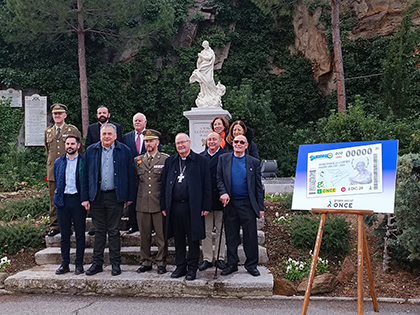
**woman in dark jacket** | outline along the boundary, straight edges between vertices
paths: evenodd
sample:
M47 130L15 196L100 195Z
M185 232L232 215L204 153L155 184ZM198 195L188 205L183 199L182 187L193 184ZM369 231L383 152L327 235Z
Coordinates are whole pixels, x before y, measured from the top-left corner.
M248 154L253 157L260 159L257 148L256 144L253 141L253 132L251 128L247 128L244 122L240 120L238 120L231 124L228 135L226 137L226 142L225 147L224 149L228 152L233 151L233 147L232 144L235 137L239 135L243 135L247 138L248 144L249 144L247 149L246 150L246 154Z

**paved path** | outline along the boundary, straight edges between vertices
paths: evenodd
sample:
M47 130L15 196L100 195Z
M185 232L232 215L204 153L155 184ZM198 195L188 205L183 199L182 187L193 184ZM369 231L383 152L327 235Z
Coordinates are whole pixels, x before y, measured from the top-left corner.
M302 300L292 299L265 298L251 299L223 298L150 298L136 297L126 298L122 297L90 296L48 295L0 295L0 306L1 314L35 315L40 314L75 314L79 315L96 314L105 315L126 314L159 315L186 315L190 314L199 315L203 314L216 315L222 314L227 315L242 314L253 315L271 315L275 314L288 315L297 315L301 313ZM310 302L307 315L352 315L357 314L357 301L332 300L326 301L315 300ZM365 314L393 315L412 314L420 314L420 304L379 303L380 313L373 312L371 303L365 302Z

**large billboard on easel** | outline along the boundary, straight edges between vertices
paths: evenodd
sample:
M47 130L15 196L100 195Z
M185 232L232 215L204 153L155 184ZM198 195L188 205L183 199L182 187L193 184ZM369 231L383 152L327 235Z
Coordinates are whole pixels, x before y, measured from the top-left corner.
M292 209L297 210L310 210L314 208L373 210L374 212L393 213L395 192L398 145L398 140L377 141L300 145L298 156L294 189Z

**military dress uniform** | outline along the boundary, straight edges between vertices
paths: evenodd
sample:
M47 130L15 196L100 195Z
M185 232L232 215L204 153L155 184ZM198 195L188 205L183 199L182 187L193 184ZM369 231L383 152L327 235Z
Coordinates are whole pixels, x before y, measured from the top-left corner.
M140 263L144 266L151 267L152 261L150 250L152 229L156 232L156 239L158 250L155 260L158 267L166 267L167 247L164 235L164 217L160 209L161 176L165 160L170 156L166 154L158 151L151 157L148 152L134 158L134 164L136 176L136 180L138 184L137 203L136 207L140 233ZM143 132L146 141L148 138L148 133L156 131L148 129Z
M55 160L61 156L66 153L65 148L65 134L72 134L78 136L81 140L81 134L76 126L64 123L60 128L60 132L61 133L57 134L57 129L55 124L48 127L45 131L45 148L48 156L47 163L47 177L49 189L50 203L50 229L54 229L58 230L58 222L56 208L54 204L54 194L56 187L54 176L54 166ZM65 112L68 108L64 105L60 104L55 104L51 107L53 112Z

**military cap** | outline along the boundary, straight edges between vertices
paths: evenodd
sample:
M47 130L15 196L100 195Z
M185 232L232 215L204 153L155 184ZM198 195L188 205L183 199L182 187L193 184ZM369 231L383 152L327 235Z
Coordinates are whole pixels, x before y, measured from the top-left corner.
M50 107L50 108L53 114L54 113L66 113L66 112L68 108L64 104L56 103L54 104Z
M147 129L142 132L142 133L144 137L144 140L148 140L159 139L161 133L155 130L151 129Z

